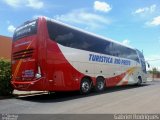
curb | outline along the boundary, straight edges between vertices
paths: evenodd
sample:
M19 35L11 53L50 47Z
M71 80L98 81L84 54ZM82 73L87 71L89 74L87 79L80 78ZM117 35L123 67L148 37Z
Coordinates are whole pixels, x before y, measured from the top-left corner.
M44 91L38 92L28 92L24 91L26 92L20 91L16 92L18 91L14 92L12 93L14 94L7 96L0 96L0 100L8 99L20 97L32 96L35 95L47 94L49 93Z
M9 95L11 96L0 96L0 100L9 99L16 97L13 95Z

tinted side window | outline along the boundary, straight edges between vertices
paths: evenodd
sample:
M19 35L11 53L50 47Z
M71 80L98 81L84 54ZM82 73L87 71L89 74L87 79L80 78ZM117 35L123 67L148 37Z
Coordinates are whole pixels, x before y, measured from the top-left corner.
M112 55L115 56L130 59L135 60L139 59L137 57L136 51L118 44L102 39L79 31L65 26L51 21L47 21L48 32L51 39L64 46L80 49L88 51L95 52L108 55Z
M72 45L74 41L73 42L75 35L74 31L69 28L66 27L62 25L49 21L47 21L47 26L49 35L51 39L51 40L55 41L60 44L65 46L69 46L68 47Z
M139 62L138 56L137 55L136 50L131 49L115 43L113 43L112 55L115 56L129 59L134 60L138 62Z
M68 27L66 27L60 24L49 21L47 21L47 25L50 38L60 44L65 46L80 49L94 52L106 54L110 54L111 46L111 42L106 41L95 37L88 34L84 33L81 32Z

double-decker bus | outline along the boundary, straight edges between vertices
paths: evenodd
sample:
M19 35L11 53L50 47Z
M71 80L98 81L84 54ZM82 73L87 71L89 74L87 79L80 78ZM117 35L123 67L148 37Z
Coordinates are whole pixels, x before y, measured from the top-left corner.
M92 88L99 92L99 91L103 91L105 87L133 84L141 85L144 82L146 82L146 66L143 54L138 50L134 48L126 46L113 40L102 37L65 24L45 17L40 17L35 20L28 21L23 24L16 29L13 36L12 55L12 80L11 82L15 89L19 90L28 91L52 91L56 92L61 91L73 91L80 90L80 92L84 94L89 93Z

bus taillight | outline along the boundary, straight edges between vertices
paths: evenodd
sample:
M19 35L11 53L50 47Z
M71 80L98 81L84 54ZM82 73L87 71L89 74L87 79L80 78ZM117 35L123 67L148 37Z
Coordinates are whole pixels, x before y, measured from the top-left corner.
M39 65L38 67L38 71L35 75L35 76L37 79L41 78L42 74L41 76L41 69Z

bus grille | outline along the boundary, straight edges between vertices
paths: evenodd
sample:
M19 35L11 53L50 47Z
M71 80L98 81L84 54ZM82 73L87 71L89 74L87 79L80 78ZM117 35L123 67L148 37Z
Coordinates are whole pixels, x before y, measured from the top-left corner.
M34 49L25 49L27 50L23 50L16 52L13 53L13 59L16 60L23 59L27 58L32 57L32 56Z

